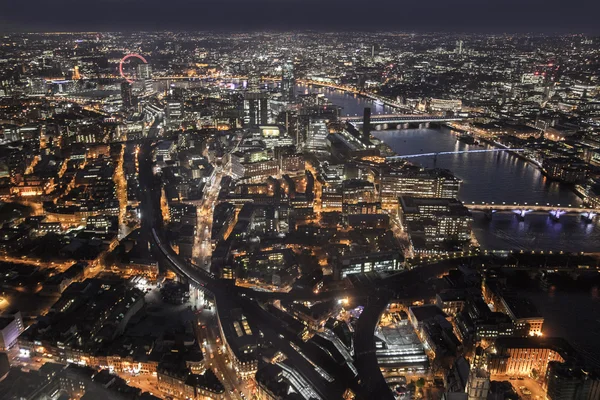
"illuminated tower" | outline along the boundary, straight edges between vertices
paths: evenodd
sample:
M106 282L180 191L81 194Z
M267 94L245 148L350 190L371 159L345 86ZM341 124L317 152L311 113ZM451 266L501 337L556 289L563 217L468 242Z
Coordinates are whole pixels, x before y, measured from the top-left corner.
M261 90L258 75L252 72L249 76L247 88L244 94L243 106L244 112L244 124L247 126L255 126L268 124L269 110L269 106L268 93Z
M293 101L295 98L295 84L294 67L292 62L289 60L283 64L282 69L281 91L283 100L286 101Z

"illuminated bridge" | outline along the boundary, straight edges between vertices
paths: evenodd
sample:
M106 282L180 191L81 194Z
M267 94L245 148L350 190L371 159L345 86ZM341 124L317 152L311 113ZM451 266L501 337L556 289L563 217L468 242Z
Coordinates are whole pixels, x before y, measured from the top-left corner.
M392 114L386 115L383 114L379 115L372 115L370 119L370 125L385 124L393 124L416 123L440 123L456 121L460 121L464 118L446 117L423 114L418 115L396 114ZM349 117L341 117L340 120L355 125L363 125L363 116L351 116Z
M464 203L465 207L474 211L483 211L490 219L496 213L503 212L513 213L523 221L526 215L531 213L538 214L548 214L553 220L558 221L562 215L569 214L579 214L581 218L589 222L593 221L596 216L600 213L600 209L591 206L571 205L573 204L563 205L559 204L553 205L548 203L544 204L537 203L533 204L523 203L524 204L506 202L498 203Z
M407 155L402 155L386 157L386 161L394 161L411 158L424 157L436 157L440 155L453 155L457 154L478 153L508 152L521 152L525 150L523 149L501 148L503 149L483 149L473 150L453 151L449 151L430 153L422 153Z

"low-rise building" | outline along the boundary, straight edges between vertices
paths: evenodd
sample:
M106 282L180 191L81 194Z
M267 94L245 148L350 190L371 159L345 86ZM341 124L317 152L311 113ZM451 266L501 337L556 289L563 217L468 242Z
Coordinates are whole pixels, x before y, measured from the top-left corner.
M370 272L396 271L403 269L404 257L399 251L388 251L386 252L382 252L362 254L352 254L343 256L334 268L334 274L337 279L342 279L351 274Z
M258 366L258 358L257 351L259 340L259 333L257 328L246 318L241 309L237 308L225 299L221 299L217 305L219 326L222 339L223 337L227 353L237 374L243 379L251 377L256 373Z
M409 196L431 198L457 198L461 181L448 171L440 169L406 168L401 170L395 170L384 173L380 179L380 193L382 205L388 207L395 207L398 203L399 196Z
M17 311L13 313L7 314L0 316L0 351L6 351L16 344L19 336L25 329L23 323L21 313Z
M491 374L529 376L534 369L539 376L545 377L549 363L553 361L564 362L574 357L575 353L571 346L562 338L514 337L503 337L497 339L489 354L488 370Z

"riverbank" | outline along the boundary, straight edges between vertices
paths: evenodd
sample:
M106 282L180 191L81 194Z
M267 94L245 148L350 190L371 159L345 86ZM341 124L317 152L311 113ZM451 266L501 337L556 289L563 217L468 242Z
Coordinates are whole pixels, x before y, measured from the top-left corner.
M572 191L544 178L539 168L533 168L528 161L520 157L514 157L506 152L480 152L468 154L461 154L474 148L456 139L455 131L442 126L438 128L430 128L372 131L372 135L383 142L399 156L424 153L431 155L411 159L411 162L430 168L437 167L447 169L464 181L458 197L463 201L472 202L516 202L521 204L525 202L535 203L568 204L579 199ZM445 153L434 158L434 153Z
M556 182L569 190L576 195L579 200L583 203L585 203L585 198L580 191L577 190L576 185L569 184L552 178L547 173L539 162L525 156L520 152L507 150L507 153L515 156L533 166L537 169L548 179ZM511 149L507 146L492 140L483 136L477 135L466 129L465 128L455 127L448 124L442 124L447 128L453 131L472 134L474 138L492 147L504 149Z
M459 127L452 126L446 123L442 125L444 126L452 131L455 131L463 133L467 133L472 134L474 138L496 148L508 149L510 148L500 143L494 141L482 136L478 135L467 129ZM539 163L524 156L518 152L512 151L507 152L514 155L527 162L532 164L540 170L545 175L546 175L542 167Z

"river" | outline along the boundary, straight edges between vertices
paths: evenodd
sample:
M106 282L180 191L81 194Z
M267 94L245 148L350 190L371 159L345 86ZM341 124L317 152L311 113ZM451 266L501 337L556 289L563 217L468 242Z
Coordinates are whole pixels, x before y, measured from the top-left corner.
M502 202L568 204L577 204L581 201L567 186L549 180L535 167L509 152L438 156L435 166L450 170L463 181L458 197L465 202ZM600 222L589 224L583 223L578 215L564 215L558 223L541 214L527 215L522 222L509 213L495 214L490 222L482 213L475 212L474 217L474 232L483 249L542 251L600 252ZM600 367L600 342L595 338L600 327L600 299L597 287L589 293L557 291L545 292L536 289L520 292L522 296L531 299L545 319L544 333L549 336L561 336L566 338L590 364ZM446 128L433 129L412 129L373 131L373 135L384 142L399 155L448 151L467 150L474 147L458 141L452 131ZM374 114L394 113L389 107L374 104L366 99L328 89L320 89L333 103L343 107L342 115L361 115L364 106L372 106ZM415 163L428 167L434 167L433 157L413 158ZM587 329L572 329L583 324Z
M438 156L435 166L450 170L463 181L458 198L466 203L474 202L563 204L579 204L580 200L569 187L549 180L535 166L510 153L482 153ZM482 248L492 250L508 250L590 252L600 252L600 225L597 218L595 223L585 224L578 215L562 215L560 222L554 222L547 215L535 214L527 215L524 221L519 221L514 215L507 213L496 214L490 222L482 213L474 212L474 232ZM399 155L465 150L482 147L472 146L458 141L452 131L447 128L426 129L379 130L371 133L384 142ZM343 115L361 115L365 106L371 106L373 114L394 113L393 109L361 97L326 88L298 86L298 91L323 93L332 103L341 106ZM434 167L433 157L414 158L412 162L428 167Z
M465 203L478 202L545 204L579 204L580 200L567 186L549 180L533 165L510 153L501 152L497 153L481 153L438 156L435 165L440 168L448 169L463 181L458 198ZM591 224L583 222L578 214L569 214L562 216L560 222L553 221L547 215L537 214L528 214L522 222L510 213L499 213L494 215L490 222L481 212L474 212L474 232L482 248L493 250L517 250L587 252L600 252L600 226L597 221ZM472 146L458 141L453 133L447 128L437 129L412 129L381 131L374 131L373 135L387 144L399 155L403 155L444 151L462 151L482 147ZM428 167L434 167L434 157L413 158L415 163Z

